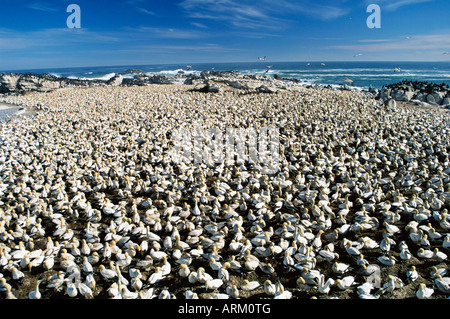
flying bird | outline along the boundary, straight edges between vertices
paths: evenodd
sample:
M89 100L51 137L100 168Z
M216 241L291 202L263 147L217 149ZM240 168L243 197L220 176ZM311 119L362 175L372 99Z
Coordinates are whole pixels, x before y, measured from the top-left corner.
M353 85L354 81L349 78L350 77L344 76L345 80L343 81L350 83L348 84Z
M354 57L358 57L364 55L361 53L354 55Z
M444 52L443 55L450 55L450 52Z
M263 58L259 57L257 58L261 61L265 61L266 60L266 56L262 57Z
M186 70L190 70L192 67L193 66L187 65L186 68Z

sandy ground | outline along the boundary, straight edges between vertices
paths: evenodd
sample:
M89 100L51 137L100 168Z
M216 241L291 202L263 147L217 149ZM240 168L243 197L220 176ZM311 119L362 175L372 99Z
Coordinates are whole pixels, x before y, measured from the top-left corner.
M24 107L20 106L2 103L0 101L0 123L6 122L13 117L16 116L32 115L36 113L36 110L33 108Z

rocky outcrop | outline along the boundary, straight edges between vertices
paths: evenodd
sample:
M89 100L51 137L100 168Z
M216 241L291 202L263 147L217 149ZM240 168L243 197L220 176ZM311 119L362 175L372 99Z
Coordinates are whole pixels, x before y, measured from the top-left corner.
M284 91L296 90L300 87L337 90L354 90L354 87L347 85L333 86L329 85L309 84L302 83L300 79L283 78L277 74L273 77L266 75L244 75L238 71L204 71L200 73L192 73L180 72L174 76L146 73L140 70L128 70L127 73L135 73L134 78L124 78L120 73L108 80L92 80L67 78L46 74L6 74L0 75L0 94L19 94L29 92L48 92L62 88L110 86L144 86L156 84L160 85L183 84L193 86L188 89L195 92L217 93L227 90L236 90L241 94L251 94L255 93L274 94ZM386 86L379 90L373 87L363 91L380 99L389 107L395 107L396 102L406 102L422 106L432 106L446 108L450 108L450 87L444 84L440 85L429 83L404 81L399 83Z
M194 86L195 87L189 90L190 91L194 92L209 93L218 93L222 91L221 87L214 83L208 82L206 83L201 83Z
M117 75L116 75L109 80L107 82L108 85L113 86L118 86L122 85L123 81L123 76L119 74Z
M21 76L20 74L5 74L0 77L0 91L3 93L11 92L17 90L17 85Z
M72 79L46 74L40 74L27 73L23 74L4 74L0 76L0 93L7 93L12 94L16 93L37 92L48 92L67 87L86 87L99 86L120 85L121 80L121 76L114 76L110 81L94 80L88 80Z
M398 83L389 85L382 88L378 93L377 98L383 100L387 106L387 103L392 99L396 101L407 102L421 106L431 106L447 108L450 103L450 87L445 84L438 85L433 83L413 81L403 81Z
M124 73L131 74L142 74L145 72L139 69L129 69Z
M163 75L162 75L139 74L134 76L134 78L130 79L123 79L122 85L126 86L144 86L154 84L172 84L176 83L176 78L171 76Z

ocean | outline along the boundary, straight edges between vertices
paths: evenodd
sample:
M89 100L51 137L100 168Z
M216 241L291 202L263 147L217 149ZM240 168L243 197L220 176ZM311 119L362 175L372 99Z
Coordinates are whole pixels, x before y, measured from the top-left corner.
M277 74L285 78L295 78L306 84L336 85L349 84L346 80L346 76L353 81L353 86L366 89L372 86L379 89L384 86L405 80L414 81L424 81L439 84L445 83L450 85L450 62L281 62L260 61L256 62L224 63L163 64L143 65L113 66L66 68L4 71L6 73L14 72L19 73L24 73L28 72L40 74L48 73L61 77L66 77L76 79L94 79L107 80L120 73L126 78L132 78L136 73L126 72L131 69L137 69L147 73L154 74L175 75L181 71L188 73L198 73L209 70L220 71L238 71L246 75L267 75L272 77Z

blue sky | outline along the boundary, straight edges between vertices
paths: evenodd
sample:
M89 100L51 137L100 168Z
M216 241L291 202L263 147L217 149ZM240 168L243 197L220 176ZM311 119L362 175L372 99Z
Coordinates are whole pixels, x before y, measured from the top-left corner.
M28 69L87 66L139 65L165 63L234 62L255 62L259 56L267 56L268 61L450 61L450 55L442 54L450 51L450 0L444 0L289 0L186 0L178 1L156 0L34 0L28 1L0 0L0 70ZM65 23L69 15L66 11L67 6L72 3L81 6L81 29L69 29ZM381 29L371 29L367 27L366 21L370 14L366 12L367 6L373 3L381 7Z

